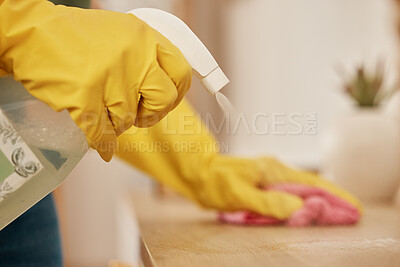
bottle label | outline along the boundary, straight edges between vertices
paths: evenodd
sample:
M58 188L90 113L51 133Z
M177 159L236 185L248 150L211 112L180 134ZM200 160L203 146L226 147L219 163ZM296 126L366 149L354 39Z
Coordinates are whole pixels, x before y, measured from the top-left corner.
M29 180L40 172L43 168L43 166L28 146L19 135L0 108L0 202L2 201L22 186Z

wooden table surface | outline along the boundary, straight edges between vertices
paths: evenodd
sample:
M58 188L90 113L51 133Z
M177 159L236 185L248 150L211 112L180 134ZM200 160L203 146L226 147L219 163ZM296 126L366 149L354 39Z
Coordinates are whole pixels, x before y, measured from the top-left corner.
M142 248L141 255L145 266L159 267L204 266L232 267L237 266L371 266L400 266L400 209L387 205L370 206L365 208L365 214L361 222L357 226L339 227L322 227L290 228L281 226L267 227L248 227L228 225L219 223L214 212L204 211L189 203L177 199L173 200L153 196L149 194L137 195L132 196L132 201L139 223L142 241Z

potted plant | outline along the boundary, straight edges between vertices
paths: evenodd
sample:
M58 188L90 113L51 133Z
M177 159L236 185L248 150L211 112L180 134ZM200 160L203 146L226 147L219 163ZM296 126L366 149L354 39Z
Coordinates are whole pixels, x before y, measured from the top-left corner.
M335 182L350 191L365 202L379 202L392 200L400 183L400 125L381 108L383 100L390 94L390 90L384 89L384 73L383 68L379 64L375 71L368 73L364 66L359 67L354 75L345 81L344 90L355 102L356 106L352 113L337 120L325 135L323 145L323 173L328 177L333 178Z

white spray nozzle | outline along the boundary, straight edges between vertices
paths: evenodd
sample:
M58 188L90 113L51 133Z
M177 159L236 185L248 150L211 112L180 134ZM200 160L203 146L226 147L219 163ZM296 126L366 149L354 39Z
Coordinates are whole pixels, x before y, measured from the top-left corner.
M229 80L220 68L212 55L202 42L200 40L184 22L177 17L167 12L161 10L149 8L140 8L129 12L145 22L164 36L172 43L179 48L201 81L203 85L213 96L229 83Z

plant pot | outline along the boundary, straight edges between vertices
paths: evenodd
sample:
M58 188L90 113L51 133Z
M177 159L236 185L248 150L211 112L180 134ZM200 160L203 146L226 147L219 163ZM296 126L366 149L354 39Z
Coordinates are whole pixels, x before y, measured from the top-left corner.
M326 134L323 141L323 164L322 171L325 176L331 178L339 185L348 190L364 202L375 202L392 201L400 183L400 127L394 121L392 117L386 115L378 109L374 108L359 108L350 115L344 117L334 123L331 128Z

